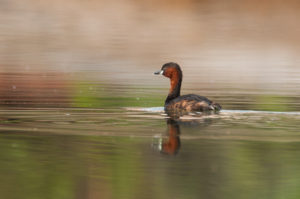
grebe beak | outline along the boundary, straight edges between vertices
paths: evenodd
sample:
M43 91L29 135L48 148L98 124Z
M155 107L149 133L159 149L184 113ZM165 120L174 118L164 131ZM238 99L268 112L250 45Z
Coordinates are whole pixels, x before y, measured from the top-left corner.
M162 75L164 71L163 70L159 70L153 73L156 75Z

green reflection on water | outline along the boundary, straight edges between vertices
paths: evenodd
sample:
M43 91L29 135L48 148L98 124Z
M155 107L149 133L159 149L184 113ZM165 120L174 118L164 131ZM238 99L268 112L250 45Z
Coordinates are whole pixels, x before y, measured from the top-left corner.
M116 85L112 87L109 85L105 85L89 83L77 83L75 87L74 93L72 97L72 103L74 107L91 108L100 108L109 107L113 108L124 107L145 107L158 106L162 106L164 101L161 95L157 94L143 92L146 88L137 88L126 86L129 88L118 89L118 86L122 85Z
M141 138L90 136L78 136L26 135L10 133L0 135L0 172L1 178L0 187L1 197L6 198L87 198L92 197L98 198L216 198L298 198L300 194L299 188L300 184L300 162L299 158L300 152L300 143L286 143L254 141L208 140L204 139L188 140L182 140L182 150L175 156L166 156L153 151L149 145L149 139Z
M74 195L73 189L74 187L73 176L72 162L66 161L61 158L64 150L60 150L56 147L63 142L57 139L54 144L54 140L46 136L42 138L30 136L1 135L0 139L1 145L0 156L1 160L1 196L7 198L72 198Z
M261 96L257 96L257 103L255 107L255 109L261 110L272 111L292 111L292 108L288 106L290 105L292 101L290 98L282 96L270 95L259 95Z

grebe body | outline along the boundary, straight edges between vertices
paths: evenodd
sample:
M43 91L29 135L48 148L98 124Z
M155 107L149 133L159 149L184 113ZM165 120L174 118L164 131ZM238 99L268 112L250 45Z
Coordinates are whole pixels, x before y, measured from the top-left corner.
M173 111L196 112L217 112L221 110L221 106L205 97L193 94L184 95L180 95L181 84L183 75L180 67L177 63L169 62L171 63L167 63L162 66L161 70L155 72L154 74L158 75L160 74L165 76L166 77L170 78L170 82L171 86L169 92L169 93L165 101L164 107L167 112Z

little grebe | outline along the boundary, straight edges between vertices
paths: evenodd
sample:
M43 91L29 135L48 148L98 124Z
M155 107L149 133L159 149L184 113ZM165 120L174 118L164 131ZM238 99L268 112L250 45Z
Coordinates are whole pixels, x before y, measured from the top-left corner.
M161 74L165 76L166 77L170 78L171 87L170 88L169 93L165 101L165 111L170 111L201 112L217 112L221 110L221 106L218 104L211 101L205 97L193 94L184 95L180 96L180 92L182 79L182 72L180 67L177 63L169 62L171 63L167 63L162 66L161 70L155 72L154 74L158 75Z

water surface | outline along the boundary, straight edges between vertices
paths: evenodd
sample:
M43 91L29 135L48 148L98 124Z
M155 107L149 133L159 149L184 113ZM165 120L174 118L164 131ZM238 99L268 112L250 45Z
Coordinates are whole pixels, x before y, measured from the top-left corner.
M172 120L162 111L162 107L144 108L128 108L117 109L47 108L24 109L16 108L2 109L0 115L0 137L1 141L0 172L2 179L0 187L2 195L6 198L39 198L47 195L51 198L175 198L196 198L200 197L209 198L294 198L299 196L300 168L299 163L300 147L299 122L300 112L274 112L226 110L217 115L202 116L198 115L189 115L178 119Z

